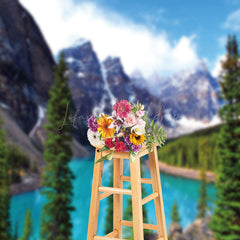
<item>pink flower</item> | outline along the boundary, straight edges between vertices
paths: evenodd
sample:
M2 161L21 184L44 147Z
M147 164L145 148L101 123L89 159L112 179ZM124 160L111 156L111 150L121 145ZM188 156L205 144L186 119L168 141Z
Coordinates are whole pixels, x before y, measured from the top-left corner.
M136 124L137 122L137 120L134 114L132 112L128 114L126 120L125 121L125 125L128 127L130 127Z
M121 118L126 118L128 114L128 112L129 114L131 110L131 106L129 102L125 100L120 100L120 101L114 104L113 109L115 112L116 110L116 115L120 117Z
M146 112L140 110L136 112L137 116L139 117L143 117L145 113Z
M141 126L145 127L146 123L143 119L139 118L137 120L137 124Z

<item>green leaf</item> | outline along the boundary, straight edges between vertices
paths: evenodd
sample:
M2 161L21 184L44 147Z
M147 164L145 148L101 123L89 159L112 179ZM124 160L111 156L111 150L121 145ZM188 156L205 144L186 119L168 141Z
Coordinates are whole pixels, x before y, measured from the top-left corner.
M154 120L152 120L150 124L150 127L153 128L154 122Z
M111 160L113 156L113 152L107 155L107 157L108 155L107 160Z
M157 123L155 123L153 127L153 130L154 134L157 133Z
M100 151L101 152L106 150L110 150L111 149L106 146L103 146Z
M136 153L132 151L130 151L129 154L129 158L132 163L134 162L138 154L139 153Z
M106 160L111 157L109 156L112 156L112 153L110 153L106 155L95 162L95 164Z

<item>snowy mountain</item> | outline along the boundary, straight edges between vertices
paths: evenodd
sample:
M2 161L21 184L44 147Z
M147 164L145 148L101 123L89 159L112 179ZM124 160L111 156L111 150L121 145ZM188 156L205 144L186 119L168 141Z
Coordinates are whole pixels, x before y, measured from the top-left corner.
M73 102L78 113L82 116L89 116L92 112L96 114L103 112L110 113L113 105L117 100L125 99L131 101L139 100L144 104L148 105L152 113L156 115L160 110L161 103L160 99L153 95L146 89L139 88L136 83L135 85L125 72L121 63L120 58L109 57L101 63L94 51L90 42L86 42L78 46L71 47L63 50L65 54L66 61L69 69L68 73L69 79L69 85L71 89Z
M136 71L129 77L125 72L119 57L109 57L101 63L89 42L85 41L80 44L63 50L65 55L69 70L69 85L71 89L74 103L78 113L82 116L89 116L93 111L96 115L102 112L110 113L112 106L117 100L124 99L135 102L134 101L138 100L144 104L149 112L150 117L157 119L169 130L169 135L176 135L202 128L213 123L217 124L216 114L219 107L219 102L217 98L219 87L217 80L211 76L204 62L200 61L198 65L189 71L183 71L175 74L171 77L161 77L156 73L152 74L148 79L144 78L140 71Z
M220 101L219 101L217 96L220 90L219 85L216 79L212 77L205 64L203 61L199 61L198 65L194 68L189 71L182 71L176 74L171 77L165 78L159 77L156 73L151 76L147 79L139 78L141 85L145 85L141 82L145 81L151 93L160 98L164 103L165 112L172 118L179 119L183 117L194 119L199 121L210 122L215 116L220 105ZM136 83L136 75L134 80Z

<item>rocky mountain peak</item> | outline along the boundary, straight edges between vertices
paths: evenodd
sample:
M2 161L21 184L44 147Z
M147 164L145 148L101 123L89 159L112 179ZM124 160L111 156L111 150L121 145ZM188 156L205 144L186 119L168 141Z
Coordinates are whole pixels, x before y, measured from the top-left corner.
M53 80L53 69L54 61L50 51L37 25L32 17L21 5L18 0L2 0L0 3L0 86L0 101L8 106L9 111L16 120L19 125L25 132L29 132L36 122L37 120L37 106L40 102L45 103L48 98L48 92Z
M67 58L72 58L74 60L82 60L84 58L90 58L94 57L94 53L91 42L87 41L88 42L84 42L77 45L76 44L73 46L69 48L63 50L67 59L67 60L71 61L72 60Z
M108 57L107 59L103 61L103 64L107 72L112 74L116 74L116 75L120 73L123 73L124 72L123 67L121 61L119 57Z

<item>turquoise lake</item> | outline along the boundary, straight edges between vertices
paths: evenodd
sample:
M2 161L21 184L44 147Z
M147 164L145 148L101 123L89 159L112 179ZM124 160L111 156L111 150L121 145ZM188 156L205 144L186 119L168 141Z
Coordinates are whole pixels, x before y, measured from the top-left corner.
M167 227L169 225L170 221L171 208L175 199L177 200L181 219L181 224L183 228L190 224L196 218L197 212L196 205L197 207L198 191L200 182L198 181L173 176L161 173L161 180L165 213ZM87 236L88 219L91 193L93 170L94 163L92 158L86 158L82 159L73 159L70 164L70 166L76 178L73 183L74 187L74 193L73 204L76 210L72 213L73 231L73 240L86 240ZM21 236L26 209L31 209L33 221L33 239L39 240L40 218L42 208L46 200L40 193L40 189L29 193L22 194L12 197L11 204L11 220L13 227L17 221L19 228L19 235ZM104 227L107 203L107 199L103 199L100 204L98 228L98 235L104 235ZM147 209L149 223L156 224L154 205L153 200L145 205ZM104 165L103 180L103 185L108 186L110 175L109 169L110 163L109 161L105 161ZM215 197L215 189L213 184L208 184L208 188L209 204L212 209L213 206L213 201ZM124 174L129 176L129 165L128 160L124 160ZM143 184L148 194L152 193L152 187L148 184ZM150 177L150 173L149 169L144 169L144 177ZM126 198L124 195L123 208L126 208ZM128 188L128 183L124 183L124 187Z

